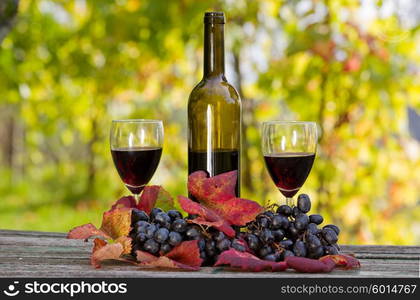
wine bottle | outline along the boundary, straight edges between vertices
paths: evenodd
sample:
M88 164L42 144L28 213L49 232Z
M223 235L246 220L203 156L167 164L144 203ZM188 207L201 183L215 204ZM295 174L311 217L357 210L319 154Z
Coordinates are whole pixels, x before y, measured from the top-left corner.
M204 18L204 72L202 80L197 84L190 94L188 102L188 174L198 170L204 170L211 176L234 170L238 170L238 178L236 186L236 196L240 196L240 171L241 119L241 101L238 93L225 77L224 40L224 30L225 18L223 12L206 12Z

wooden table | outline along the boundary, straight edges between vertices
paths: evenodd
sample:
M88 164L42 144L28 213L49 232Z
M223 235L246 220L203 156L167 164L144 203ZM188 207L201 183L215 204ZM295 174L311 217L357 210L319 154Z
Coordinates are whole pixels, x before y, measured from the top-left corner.
M106 263L101 269L95 269L91 267L89 260L90 253L92 246L91 242L86 242L79 240L67 240L64 233L0 230L0 277L145 277L195 277L241 278L268 277L378 277L382 278L399 277L410 277L419 278L420 260L420 246L342 246L343 252L355 254L362 264L362 269L349 271L336 270L328 274L304 274L291 271L274 273L270 272L262 272L258 273L242 272L225 268L203 268L198 272L163 270L147 270L123 263L115 262Z

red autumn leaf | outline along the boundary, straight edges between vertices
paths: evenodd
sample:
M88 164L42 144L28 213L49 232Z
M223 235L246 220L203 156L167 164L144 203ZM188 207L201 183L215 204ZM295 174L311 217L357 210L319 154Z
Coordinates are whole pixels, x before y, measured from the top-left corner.
M68 235L67 236L68 239L82 239L86 240L91 237L94 236L101 236L107 239L111 237L106 234L106 233L96 228L93 224L89 223L79 226L78 226L69 231Z
M189 221L189 222L197 224L205 225L214 227L223 232L228 236L232 237L235 236L235 232L228 222L212 210L206 207L183 196L179 196L178 200L183 210L190 214L199 215L198 217Z
M232 267L238 267L245 271L249 271L258 272L268 269L272 271L283 271L287 269L287 264L284 262L274 262L263 260L247 252L240 252L234 249L229 249L229 250L222 252L219 256L217 261L214 266L224 265L228 265Z
M142 251L136 251L136 256L138 261L140 261L140 265L145 267L170 268L190 270L198 270L202 264L202 260L200 256L198 245L198 240L192 241L186 241L182 243L163 256L157 257L149 253Z
M289 256L291 257L287 257L285 261L289 267L299 272L304 273L327 273L333 270L335 266L335 262L331 260L322 261L318 259L313 259L301 257L293 256Z
M112 206L110 210L113 210L117 208L133 208L137 207L137 204L135 198L132 196L123 196L115 202Z
M208 178L206 172L202 171L198 171L191 174L188 179L188 190L200 203L194 202L184 197L179 196L179 201L182 207L187 213L199 215L201 218L194 219L192 222L200 224L213 226L230 236L234 236L234 231L230 225L237 225L242 226L255 219L256 216L263 211L263 207L253 201L235 197L235 187L237 179L237 171L232 171Z
M144 211L149 214L154 207L158 206L164 209L169 209L173 207L173 200L169 193L164 189L160 186L153 185L155 186L146 186L143 191L140 197L139 204L138 202L137 208Z
M360 268L360 263L358 259L350 255L342 254L339 254L335 255L328 255L320 258L320 260L325 262L326 261L330 260L334 261L335 265L335 266L344 268L345 269L349 269Z
M110 244L103 240L98 238L95 239L91 257L91 264L96 268L101 268L101 262L105 260L112 260L129 261L121 257L121 256L130 252L131 250L131 239L127 237L121 237L118 242Z

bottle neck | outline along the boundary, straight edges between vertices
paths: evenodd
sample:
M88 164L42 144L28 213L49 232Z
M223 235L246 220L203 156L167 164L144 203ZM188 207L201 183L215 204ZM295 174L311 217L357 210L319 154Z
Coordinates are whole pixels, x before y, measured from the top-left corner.
M205 23L204 26L204 78L208 77L219 76L223 76L225 71L224 52L224 24L212 23Z

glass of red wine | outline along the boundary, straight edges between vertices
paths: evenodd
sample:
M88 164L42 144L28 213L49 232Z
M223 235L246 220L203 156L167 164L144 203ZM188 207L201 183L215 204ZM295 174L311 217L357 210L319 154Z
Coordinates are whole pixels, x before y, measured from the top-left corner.
M132 193L137 200L144 187L150 180L154 174L161 158L163 141L163 126L162 121L158 120L136 119L129 119L127 120L113 120L110 135L110 144L112 157L116 168L122 180L126 186Z
M286 204L290 206L294 206L293 197L303 185L307 178L311 170L315 158L317 143L317 126L315 122L285 121L269 121L263 123L262 132L262 149L267 170L278 189L286 198Z

